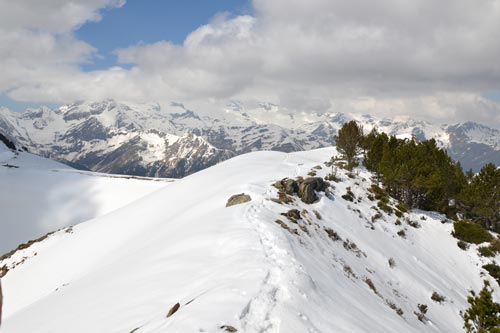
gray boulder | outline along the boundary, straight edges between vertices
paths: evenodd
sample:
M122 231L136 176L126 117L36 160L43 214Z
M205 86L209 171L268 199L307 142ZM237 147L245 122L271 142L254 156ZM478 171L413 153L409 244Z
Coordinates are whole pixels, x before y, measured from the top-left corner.
M248 195L244 193L240 193L242 194L237 194L230 197L227 202L226 205L226 207L230 207L231 206L240 204L251 201L251 197Z

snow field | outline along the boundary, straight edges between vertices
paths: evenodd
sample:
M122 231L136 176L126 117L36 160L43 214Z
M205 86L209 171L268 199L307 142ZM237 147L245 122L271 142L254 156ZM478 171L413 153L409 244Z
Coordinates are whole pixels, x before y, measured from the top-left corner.
M443 217L438 214L416 211L406 214L396 226L397 216L381 212L381 217L372 221L377 203L368 198L371 175L361 168L351 179L343 169L338 171L341 182L333 184L332 195L320 194L320 200L308 206L296 198L292 204L282 205L270 200L277 197L277 191L271 184L285 177L305 176L315 165L321 165L318 176L323 177L331 170L322 164L337 152L332 147L313 151L288 154L276 152L259 152L242 155L172 183L160 190L114 211L74 227L71 232L61 231L4 261L0 265L20 263L2 279L5 296L4 332L183 332L222 332L222 325L230 325L242 332L462 332L462 321L459 312L467 307L466 297L469 289L477 290L482 286L481 263L473 246L467 251L460 250L451 234L452 223L441 223ZM225 204L230 195L244 192L252 197L252 202L226 208ZM296 225L281 215L291 209L305 210L303 218ZM424 322L418 321L414 313L419 303L430 306ZM433 302L430 297L434 290L447 298L443 304ZM348 186L355 195L354 203L341 198ZM274 222L279 219L299 231L293 234ZM180 309L168 319L165 314L177 302ZM341 239L333 240L324 229L332 229ZM407 225L405 219L419 222L419 229ZM498 294L497 282L491 282ZM393 268L388 264L391 257L394 262ZM405 238L397 234L405 230Z

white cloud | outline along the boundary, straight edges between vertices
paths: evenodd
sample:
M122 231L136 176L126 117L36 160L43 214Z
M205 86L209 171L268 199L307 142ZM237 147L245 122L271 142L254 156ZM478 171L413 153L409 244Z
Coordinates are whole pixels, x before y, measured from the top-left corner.
M0 30L8 31L11 30L39 30L52 33L66 33L79 27L87 21L99 21L101 17L98 10L105 7L121 7L125 2L125 0L41 0L0 0Z
M77 66L92 57L95 51L91 46L74 38L71 32L85 22L100 19L99 9L105 6L121 6L123 1L48 1L48 9L34 1L20 1L11 7L0 1L0 43L14 47L0 49L0 89L21 100L70 101L74 99L99 99L109 97L123 100L146 101L159 101L167 105L173 100L198 104L224 104L229 99L270 101L290 109L317 111L347 111L370 112L385 115L404 114L447 122L471 118L499 126L500 104L479 97L482 91L500 90L500 45L497 40L500 29L500 0L444 0L437 3L431 0L378 1L360 0L347 1L335 0L253 0L255 15L232 17L221 15L191 33L182 45L175 45L167 41L132 46L115 51L121 64L133 65L130 70L117 68L86 73Z

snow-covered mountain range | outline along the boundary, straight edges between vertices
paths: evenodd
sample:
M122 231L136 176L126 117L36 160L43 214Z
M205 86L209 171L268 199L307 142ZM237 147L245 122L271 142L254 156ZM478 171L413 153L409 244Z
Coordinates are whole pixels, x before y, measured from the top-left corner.
M217 116L209 116L198 114L177 103L173 103L169 110L162 110L157 104L141 104L121 103L110 100L95 103L85 102L74 103L55 109L46 108L30 109L21 114L0 108L0 132L14 140L18 145L26 147L30 152L59 161L78 168L108 173L128 174L146 176L181 177L243 153L260 150L272 150L288 152L313 149L333 145L333 136L346 121L355 119L368 131L375 127L390 134L405 137L415 136L419 139L435 138L441 146L447 148L452 157L461 162L464 168L477 170L488 161L500 165L500 131L470 122L452 125L434 125L422 121L385 119L377 119L372 117L342 114L306 114L288 113L275 105L263 103L256 107L248 108L240 103L232 103Z
M2 332L73 333L86 332L212 332L281 333L324 332L463 332L460 312L469 307L466 298L470 289L479 290L484 278L489 278L497 296L500 288L480 266L499 258L478 257L476 244L465 250L460 249L451 234L452 223L437 213L418 211L405 212L399 217L376 208L377 202L370 193L372 175L360 167L352 173L337 169L338 182L317 189L315 202L305 204L297 194L279 192L279 180L307 178L310 173L322 178L332 171L323 163L337 153L334 147L294 153L257 152L241 155L171 183L159 190L113 211L72 227L63 229L0 259L0 271L5 299ZM228 197L245 193L250 201L226 208ZM418 304L428 305L427 313L419 315ZM389 198L386 205L396 208L397 202ZM48 206L46 210L57 210L57 206ZM61 195L61 205L68 198Z

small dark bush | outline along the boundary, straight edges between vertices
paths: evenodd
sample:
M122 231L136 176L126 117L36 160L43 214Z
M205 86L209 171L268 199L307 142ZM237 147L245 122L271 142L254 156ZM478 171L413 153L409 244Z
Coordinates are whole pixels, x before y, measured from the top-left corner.
M341 196L344 200L353 202L355 198L354 194L351 190L349 186L347 189L347 193Z
M369 191L373 193L374 194L376 199L379 200L380 200L387 197L387 194L385 190L374 184L373 183Z
M379 219L382 218L382 214L381 213L377 213L371 217L371 221L374 222Z
M408 212L409 208L408 207L405 203L399 202L396 206L396 208L400 211L404 213Z
M453 236L458 239L470 243L479 244L484 242L488 242L493 240L493 236L486 230L479 225L471 222L466 221L454 222L454 230L452 233Z
M406 234L404 230L401 230L396 233L401 237L405 238L406 236Z
M395 210L394 212L397 217L399 218L403 217L404 214L400 211L399 210Z
M493 239L495 240L491 241L489 248L494 252L496 253L500 253L500 241L497 239Z
M406 223L410 226L414 228L420 228L420 224L416 221L414 221L410 219L406 219Z
M493 257L498 253L500 253L500 242L498 239L494 239L490 244L489 246L481 247L478 250L478 251L481 256L488 257Z
M400 316L402 316L404 313L402 309L397 307L396 304L389 300L386 300L386 304L392 309L395 310L396 313Z
M435 291L434 291L431 296L430 299L438 303L442 303L446 301L446 298Z
M495 264L492 263L484 265L481 267L484 268L490 275L492 277L500 284L500 266L499 266Z
M469 249L470 244L461 240L460 239L457 243L457 246L461 249L465 251Z
M414 312L414 313L419 321L424 322L425 317L425 313L426 315L428 309L427 305L423 304L418 304L418 308L419 312L415 311Z
M381 200L379 201L385 204L388 204L389 202L389 198L385 196L383 197L382 197L378 200Z
M489 246L485 246L483 247L479 247L478 250L479 255L485 257L493 257L495 256L495 252L493 252Z
M381 201L380 200L377 204L378 208L379 208L383 211L390 215L391 214L393 213L393 209L385 203Z
M336 182L340 182L341 179L335 174L333 173L331 173L326 176L325 175L325 180L330 181Z
M428 309L428 306L424 304L418 304L418 308L419 310L422 314L426 314Z

